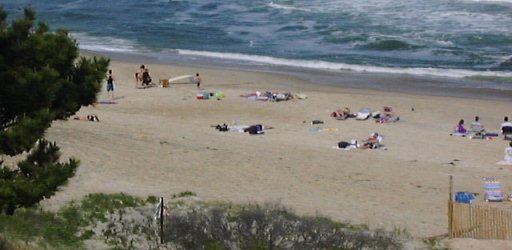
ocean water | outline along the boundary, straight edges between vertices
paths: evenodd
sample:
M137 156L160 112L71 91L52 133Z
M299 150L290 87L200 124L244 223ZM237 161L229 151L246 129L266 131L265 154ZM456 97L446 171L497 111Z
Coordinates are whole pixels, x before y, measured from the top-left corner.
M24 7L29 6L35 10L39 19L45 21L53 28L63 27L69 30L82 49L96 51L152 55L163 61L171 61L189 57L223 61L248 65L276 65L307 68L318 70L393 73L416 75L445 76L458 78L476 75L489 77L512 77L512 0L493 1L487 0L294 0L119 0L104 1L94 0L1 0L0 4L8 13L11 19L21 14Z

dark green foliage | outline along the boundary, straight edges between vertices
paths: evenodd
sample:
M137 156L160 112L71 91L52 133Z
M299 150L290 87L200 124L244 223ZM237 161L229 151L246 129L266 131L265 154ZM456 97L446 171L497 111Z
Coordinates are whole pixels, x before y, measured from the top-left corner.
M0 169L0 210L8 214L12 214L16 208L29 206L38 202L43 198L52 196L59 186L65 183L69 177L73 176L75 171L79 164L78 160L71 159L66 163L61 163L57 162L59 158L59 149L55 143L50 143L44 140L40 140L35 147L25 159L19 162L17 169L4 168Z
M109 60L102 58L87 59L78 57L77 43L63 30L52 32L45 23L35 24L35 13L29 9L24 10L24 16L15 20L9 25L6 20L7 14L0 6L0 155L16 156L29 151L28 159L18 162L17 166L5 166L0 161L0 212L12 214L16 208L30 206L51 195L73 175L78 165L78 161L72 158L66 163L59 163L59 148L53 143L49 143L41 139L54 120L65 119L74 114L83 105L91 104L95 99L108 66Z

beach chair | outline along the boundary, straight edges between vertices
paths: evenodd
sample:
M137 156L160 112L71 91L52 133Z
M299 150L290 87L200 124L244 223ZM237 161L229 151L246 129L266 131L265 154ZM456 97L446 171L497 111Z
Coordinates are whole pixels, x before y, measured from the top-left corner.
M488 202L502 202L504 199L504 195L502 191L501 190L501 183L494 177L484 177L484 185L483 183L484 189L484 200Z

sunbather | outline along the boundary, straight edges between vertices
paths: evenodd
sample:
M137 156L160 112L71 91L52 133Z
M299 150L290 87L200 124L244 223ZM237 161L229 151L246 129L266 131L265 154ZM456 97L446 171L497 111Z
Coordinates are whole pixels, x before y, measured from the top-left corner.
M372 116L374 117L376 122L379 123L387 123L399 121L399 117L394 114L392 107L388 106L384 106L383 108L383 112L381 114L379 111L378 117Z
M98 122L100 121L98 117L94 114L89 114L91 115L88 115L84 117L75 116L74 119L75 120L81 120L85 121Z
M363 149L376 149L380 147L381 146L382 136L377 133L372 133L367 140L363 140L363 144L358 144L357 140L353 139L349 142L345 141L340 141L336 146L332 147L338 149L343 149L348 150L356 148Z
M262 130L270 129L274 128L270 126L266 126L259 124L255 124L257 125L252 125L247 128L244 129L244 132L248 132L250 134L262 134L265 132Z
M381 138L378 133L375 132L370 135L369 138L363 141L363 145L362 145L358 148L365 149L375 149L379 147Z
M343 110L339 109L334 113L337 115L333 117L338 120L344 120L348 118L353 116L353 115L348 107L345 107Z

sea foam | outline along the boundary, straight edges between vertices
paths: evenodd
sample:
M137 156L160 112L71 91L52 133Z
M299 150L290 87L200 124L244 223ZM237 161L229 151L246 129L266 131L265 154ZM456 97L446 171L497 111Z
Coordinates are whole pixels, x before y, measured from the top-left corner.
M339 63L328 62L324 61L299 60L278 58L266 56L251 55L234 53L226 53L188 50L177 49L176 51L182 55L217 58L222 59L240 61L251 62L257 64L275 65L313 69L322 70L341 70L361 72L381 73L405 74L423 76L434 76L460 78L475 76L512 77L512 72L496 71L480 71L457 69L423 68L411 68L385 67Z

